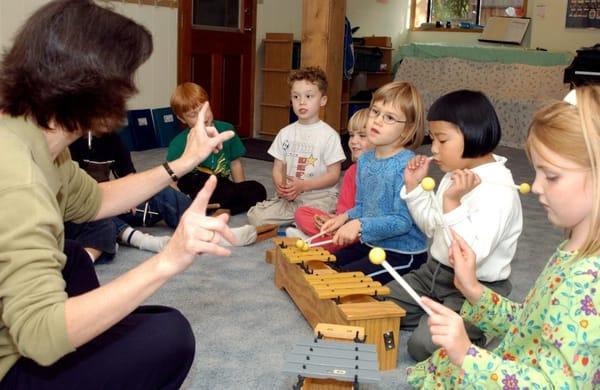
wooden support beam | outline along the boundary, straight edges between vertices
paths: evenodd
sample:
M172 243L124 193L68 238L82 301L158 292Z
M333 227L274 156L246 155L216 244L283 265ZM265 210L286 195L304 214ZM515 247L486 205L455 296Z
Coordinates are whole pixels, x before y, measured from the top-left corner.
M346 0L303 0L303 8L301 66L319 66L326 72L328 81L328 102L321 114L321 118L336 130L340 129L341 104L343 69L344 35L344 25L346 10Z

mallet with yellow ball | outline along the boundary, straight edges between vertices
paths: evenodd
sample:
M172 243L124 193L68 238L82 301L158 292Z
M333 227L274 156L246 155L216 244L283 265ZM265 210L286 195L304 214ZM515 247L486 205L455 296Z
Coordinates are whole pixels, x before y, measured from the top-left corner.
M421 186L423 190L429 193L431 200L433 206L439 217L443 229L444 239L449 248L451 244L450 234L446 225L443 219L443 214L433 191L436 184L434 179L430 177L424 177L421 182Z
M296 242L296 247L301 250L304 251L308 251L309 247L309 243L307 241L300 239L299 238Z
M504 186L517 189L520 193L524 195L529 193L531 191L531 187L529 183L524 182L519 185L514 184L510 183L504 183L489 181L483 181L483 183Z
M382 265L387 271L405 290L425 312L431 316L432 314L429 308L424 305L421 301L419 296L402 277L396 271L386 260L386 255L385 251L381 248L376 247L370 250L369 255L369 260L374 264L378 265Z
M300 239L299 238L296 242L296 247L301 250L306 251L311 247L323 245L327 244L332 242L332 240L325 241L317 243L312 243L311 241L317 238L326 234L327 234L327 231L322 231L304 240Z

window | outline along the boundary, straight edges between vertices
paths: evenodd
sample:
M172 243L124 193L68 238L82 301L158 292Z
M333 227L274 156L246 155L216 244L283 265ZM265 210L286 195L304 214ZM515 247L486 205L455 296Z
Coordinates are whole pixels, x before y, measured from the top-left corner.
M466 22L472 25L485 25L489 17L494 16L503 16L512 15L521 17L526 15L527 0L413 0L412 5L412 28L419 28L422 23L434 23L439 22L445 27L449 21L452 28L458 28L460 23Z

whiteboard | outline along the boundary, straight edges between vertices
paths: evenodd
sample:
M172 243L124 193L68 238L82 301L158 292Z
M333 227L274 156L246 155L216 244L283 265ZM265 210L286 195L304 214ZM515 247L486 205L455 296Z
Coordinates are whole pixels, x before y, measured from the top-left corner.
M530 18L502 17L490 17L487 21L479 41L517 44L521 44L530 22Z

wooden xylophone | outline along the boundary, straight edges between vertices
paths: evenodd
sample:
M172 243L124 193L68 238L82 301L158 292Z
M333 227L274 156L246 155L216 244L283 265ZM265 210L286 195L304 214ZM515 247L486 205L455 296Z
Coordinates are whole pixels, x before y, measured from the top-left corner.
M376 299L390 293L388 288L359 272L339 273L327 264L335 261L335 256L320 247L311 248L306 252L295 247L296 238L274 238L275 248L266 254L267 261L273 263L275 268L275 286L286 290L309 323L313 328L319 323L359 326L365 328L366 342L377 346L378 361L380 370L394 369L397 364L400 318L405 316L405 311L393 302Z

